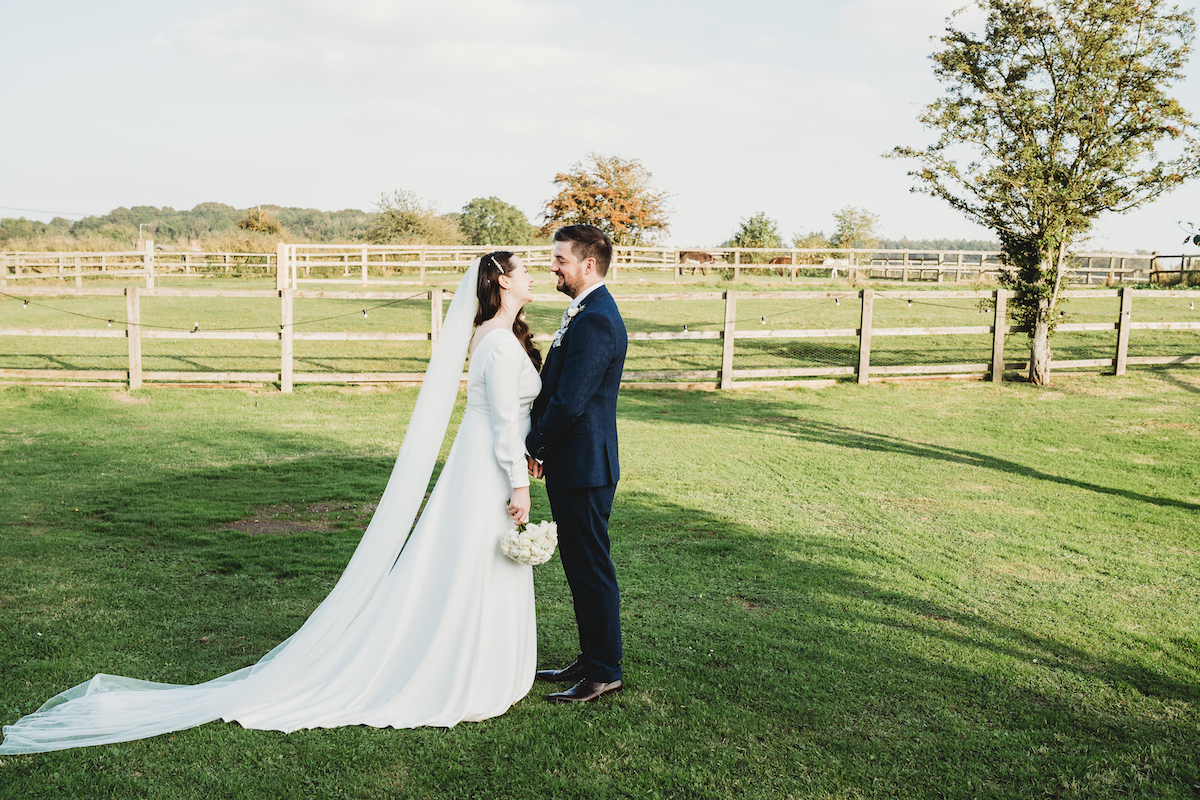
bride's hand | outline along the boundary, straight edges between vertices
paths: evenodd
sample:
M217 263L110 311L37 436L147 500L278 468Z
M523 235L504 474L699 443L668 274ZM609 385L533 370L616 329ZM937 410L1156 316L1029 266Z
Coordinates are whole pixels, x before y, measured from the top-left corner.
M508 506L508 512L515 524L520 524L527 523L531 506L529 486L514 488Z

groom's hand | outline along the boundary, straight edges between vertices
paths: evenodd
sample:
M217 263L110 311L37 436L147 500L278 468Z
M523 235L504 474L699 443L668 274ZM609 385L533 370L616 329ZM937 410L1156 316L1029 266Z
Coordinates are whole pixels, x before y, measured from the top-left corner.
M535 479L542 479L544 476L544 465L531 456L527 455L527 460L528 474Z

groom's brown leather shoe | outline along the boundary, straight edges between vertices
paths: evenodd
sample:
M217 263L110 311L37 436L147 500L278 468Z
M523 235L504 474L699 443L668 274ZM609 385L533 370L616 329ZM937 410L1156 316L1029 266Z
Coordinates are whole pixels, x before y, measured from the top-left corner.
M583 679L566 691L547 695L549 700L556 703L587 702L606 694L622 691L623 685L621 679L606 683Z
M564 683L580 681L584 676L585 666L577 660L565 668L560 670L540 670L535 673L535 679L539 681L552 682L560 682Z

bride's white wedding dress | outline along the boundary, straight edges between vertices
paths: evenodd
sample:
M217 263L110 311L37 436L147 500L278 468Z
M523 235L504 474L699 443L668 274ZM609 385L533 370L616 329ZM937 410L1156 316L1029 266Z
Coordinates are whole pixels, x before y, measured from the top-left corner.
M450 726L500 715L530 691L537 666L532 568L509 561L499 550L500 536L512 525L505 506L514 486L528 485L524 452L530 405L540 389L540 377L513 333L496 329L478 342L468 367L467 408L437 485L413 527L453 407L475 310L474 290L477 266L471 267L456 292L395 467L376 513L338 584L298 631L252 666L199 685L182 687L102 674L51 699L38 711L5 728L1 754L36 752L138 739L222 719L257 729L283 730L361 724L382 727Z

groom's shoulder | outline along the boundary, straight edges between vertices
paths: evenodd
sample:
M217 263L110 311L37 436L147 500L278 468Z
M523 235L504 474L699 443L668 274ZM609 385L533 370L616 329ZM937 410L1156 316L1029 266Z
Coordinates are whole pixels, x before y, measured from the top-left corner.
M601 285L592 294L592 299L596 309L619 317L620 315L615 299L609 291L607 286Z

